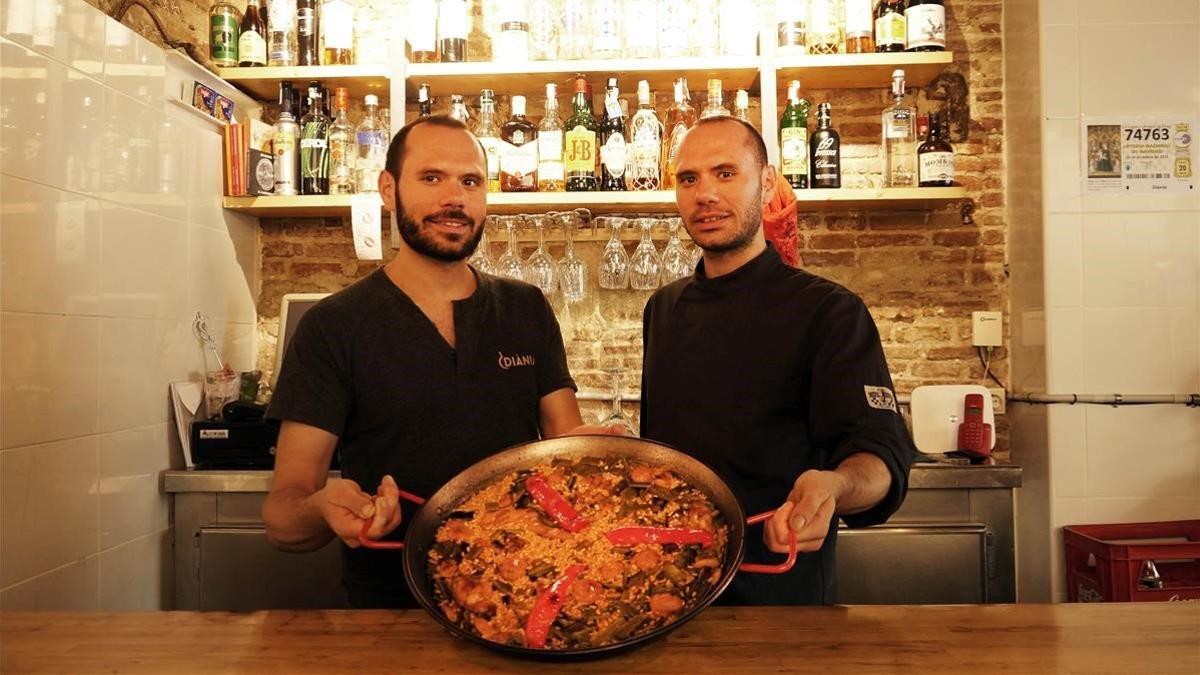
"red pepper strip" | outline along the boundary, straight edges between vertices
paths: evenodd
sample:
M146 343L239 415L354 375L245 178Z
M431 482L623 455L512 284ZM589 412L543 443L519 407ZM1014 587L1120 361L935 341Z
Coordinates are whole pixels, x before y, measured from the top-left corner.
M666 527L654 527L630 526L614 529L606 534L607 539L614 545L621 546L629 546L637 544L674 544L678 545L699 544L705 547L710 547L713 543L713 533L704 530Z
M552 488L544 477L535 474L527 478L525 482L525 487L527 491L535 501L554 522L564 529L570 532L579 532L589 527L589 523L575 510L568 500Z
M557 579L544 591L537 598L525 626L525 634L527 646L533 648L544 648L551 628L565 602L566 593L571 585L582 572L587 569L586 565L580 564L570 565L562 576Z

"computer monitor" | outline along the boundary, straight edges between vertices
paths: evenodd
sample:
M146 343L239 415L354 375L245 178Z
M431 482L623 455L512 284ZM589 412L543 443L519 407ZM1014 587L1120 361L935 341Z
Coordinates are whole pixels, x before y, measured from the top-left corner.
M270 382L273 390L276 386L288 345L297 328L304 313L319 301L329 295L329 293L294 293L283 295L281 301L278 337L274 361L274 366Z

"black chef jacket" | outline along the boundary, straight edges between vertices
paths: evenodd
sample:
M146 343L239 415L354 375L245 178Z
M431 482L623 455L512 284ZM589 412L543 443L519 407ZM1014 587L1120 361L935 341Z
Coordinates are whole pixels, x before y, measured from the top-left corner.
M706 278L702 261L694 277L676 282L656 292L645 307L641 431L644 437L671 445L708 464L728 482L750 516L782 505L798 476L808 469L831 470L850 455L864 451L882 458L892 478L887 496L870 511L841 517L850 528L883 523L901 505L907 490L908 470L916 451L898 410L877 327L860 298L835 282L786 266L770 245L766 251L730 274ZM800 555L793 571L784 575L738 574L720 600L728 604L826 604L836 602L835 552L837 515L821 551ZM765 548L760 525L747 529L746 561L777 562L783 558Z

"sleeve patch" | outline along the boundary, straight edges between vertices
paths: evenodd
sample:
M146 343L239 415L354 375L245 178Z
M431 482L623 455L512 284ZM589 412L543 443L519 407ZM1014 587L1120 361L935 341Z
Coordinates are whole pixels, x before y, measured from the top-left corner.
M864 389L867 403L871 408L882 410L888 410L898 413L895 397L891 389L878 386L864 385Z

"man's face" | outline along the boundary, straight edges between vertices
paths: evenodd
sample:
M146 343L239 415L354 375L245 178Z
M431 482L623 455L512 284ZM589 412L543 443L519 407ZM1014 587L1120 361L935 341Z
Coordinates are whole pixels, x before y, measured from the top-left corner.
M486 211L486 159L474 137L465 130L435 126L426 124L412 129L407 137L399 181L395 181L388 172L381 172L380 191L387 207L396 213L400 232L407 245L420 254L444 262L455 262L471 257L481 239Z
M759 166L744 137L747 132L736 122L699 125L688 132L677 155L677 175L676 201L686 229L696 245L708 252L724 252L737 250L749 245L760 229L764 194L764 176L769 170Z

